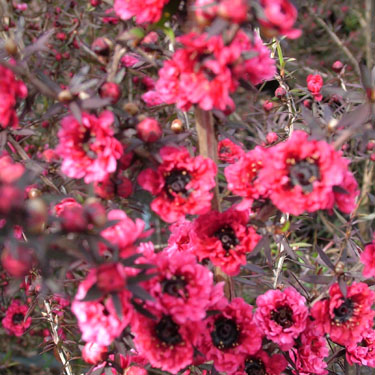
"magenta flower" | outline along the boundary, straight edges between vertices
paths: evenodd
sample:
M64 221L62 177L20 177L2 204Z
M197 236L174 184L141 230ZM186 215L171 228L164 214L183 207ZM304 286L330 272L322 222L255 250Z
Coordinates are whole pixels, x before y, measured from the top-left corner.
M289 350L295 344L295 340L305 329L307 321L308 311L305 298L301 295L292 287L288 287L282 291L278 290L269 290L264 294L257 297L256 302L257 307L255 319L259 327L268 339L279 345L282 350Z
M23 305L18 299L14 299L6 311L4 319L2 320L2 324L7 333L10 335L18 336L19 337L23 335L26 330L30 327L32 320L30 316L25 320L26 314L29 308L27 305Z
M61 123L62 126L58 133L59 141L60 141L56 151L63 157L62 170L68 177L75 178L84 178L86 183L104 180L108 175L116 170L117 164L117 160L121 157L123 150L121 143L112 136L114 132L112 126L114 119L113 114L109 111L103 111L99 117L86 113L82 113L82 125L72 116L68 116L63 119Z
M186 214L201 214L207 212L210 208L213 194L209 191L215 186L215 177L217 170L215 163L210 159L201 156L191 157L186 149L165 146L160 151L160 155L163 161L156 170L150 168L141 172L138 177L138 182L141 187L156 196L151 205L152 210L158 214L165 221L171 223L184 218Z
M344 297L337 282L331 286L329 293L329 298L316 302L312 308L311 315L315 320L316 326L322 334L328 334L331 340L339 344L344 345L348 343L354 343L360 340L364 332L372 327L375 311L371 309L374 302L375 293L364 283L354 283L347 288L347 296Z

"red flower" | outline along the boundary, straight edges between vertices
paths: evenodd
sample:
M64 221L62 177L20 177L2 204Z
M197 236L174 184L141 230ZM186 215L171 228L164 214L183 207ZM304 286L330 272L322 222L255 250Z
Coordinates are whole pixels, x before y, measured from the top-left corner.
M184 218L186 214L201 214L206 212L210 209L211 201L213 195L210 191L215 185L215 177L217 170L215 163L210 159L203 158L203 156L191 157L185 148L178 148L165 146L160 151L160 155L163 161L156 171L152 169L147 169L141 172L138 177L138 183L144 189L149 191L156 196L151 205L152 210L158 214L165 221L171 223Z
M307 78L307 87L314 97L315 101L321 101L323 97L320 93L320 91L323 85L323 81L322 77L318 74L316 75L308 75Z
M305 330L308 313L305 298L301 295L291 286L282 291L278 290L268 290L265 294L258 296L256 301L257 307L255 318L257 323L268 339L278 344L282 350L289 350L294 344L297 337Z
M280 210L297 216L305 211L312 212L322 209L332 209L337 199L338 206L345 211L355 206L355 199L357 192L353 193L353 189L349 186L349 195L345 198L337 195L335 187L348 188L348 173L350 178L351 174L348 170L348 161L342 157L340 152L336 151L332 146L323 141L308 140L308 134L302 131L295 131L291 137L285 142L277 144L268 150L268 157L263 169L259 172L258 183L269 189L272 202Z
M375 311L370 308L374 302L375 293L364 283L354 283L347 288L347 294L345 298L339 288L338 282L331 286L329 293L330 297L326 299L316 302L312 308L311 313L317 326L321 332L329 335L331 340L342 345L359 341L366 330L372 327Z
M253 199L266 198L269 194L268 189L261 183L259 183L258 176L259 171L261 170L268 159L267 156L268 155L267 150L258 146L251 151L245 154L235 163L225 168L224 172L228 183L228 189L232 191L235 194L244 198L241 204L236 209L246 209L252 206Z
M350 365L357 364L370 367L375 367L375 332L372 328L363 333L361 339L357 342L346 342L346 357Z
M200 261L206 258L210 259L214 265L218 266L226 273L230 275L235 275L239 273L241 265L246 264L246 254L252 251L261 238L252 227L247 226L248 216L245 212L237 211L232 209L223 213L213 212L200 216L194 223L192 237L194 254L195 253Z
M361 253L360 258L361 262L364 264L363 275L363 276L367 278L374 277L375 275L375 233L373 236L373 242L364 247L364 251Z
M88 291L98 282L98 273L96 269L91 269L85 280L80 283L77 293L71 307L72 312L76 315L79 327L82 333L82 340L104 346L110 345L114 339L120 335L122 331L129 323L132 317L133 310L130 301L130 292L124 289L117 294L121 303L122 311L122 317L118 316L117 312L114 305L112 296L104 294L100 295L96 298L91 297L89 301L83 301L87 295ZM102 282L102 285L109 285Z
M235 298L218 314L208 317L205 321L206 325L206 329L202 334L202 338L198 348L206 357L206 361L213 361L216 369L221 372L232 373L236 371L240 362L244 361L247 356L256 354L261 347L262 341L262 335L253 319L252 307L246 303L242 298Z
M157 276L148 281L143 283L143 287L154 297L154 301L147 302L147 305L157 309L166 315L170 315L173 320L177 323L185 324L191 321L200 321L204 319L210 302L210 297L213 292L214 285L213 280L213 274L205 267L197 263L195 256L180 252L169 256L164 253L158 253L154 254L150 257L145 258L146 263L153 264L156 268L151 269L152 273L156 272Z
M186 324L179 324L173 320L170 315L165 315L160 312L152 310L151 312L157 317L156 321L145 317L137 313L132 322L132 332L134 335L134 342L138 352L146 358L152 366L156 367L174 374L183 368L193 363L194 349L193 345L197 342L197 338L202 328L200 327L201 323L194 322L190 322Z
M152 23L157 22L161 18L162 12L164 5L170 1L168 0L114 0L114 9L117 15L123 20L127 20L133 17L136 17L136 23Z
M6 312L4 319L2 320L2 324L4 328L8 334L18 336L22 336L26 330L30 327L32 320L30 316L25 320L26 314L29 308L27 305L22 305L20 301L15 299L11 303Z
M25 98L27 95L27 89L25 85L22 81L18 81L11 70L4 67L5 66L0 65L0 74L1 78L0 83L0 96L1 100L0 111L0 125L3 129L9 126L14 128L18 128L18 118L15 110L16 102L17 98Z
M228 138L221 140L218 144L218 156L221 161L228 163L233 163L237 161L244 153L244 151L242 147L236 144L229 139Z
M293 6L289 0L261 0L261 4L264 11L265 19L260 19L259 21L260 23L270 35L274 36L278 34L284 35L292 39L298 38L301 34L301 30L293 29L293 26L297 18L297 9Z
M307 375L312 374L323 375L328 373L327 369L327 364L324 360L329 354L329 350L326 339L316 329L314 322L308 320L307 326L304 332L300 335L298 344L293 348L289 350L289 355L295 366L298 371L297 373L301 375Z
M287 362L283 355L279 354L275 354L271 356L268 355L266 351L260 350L256 354L247 356L245 360L240 362L240 367L232 374L235 375L280 375L285 369L287 365Z
M60 143L57 148L57 152L63 157L62 170L66 175L72 178L84 178L86 183L104 180L108 175L116 170L117 164L117 160L121 157L123 150L121 143L113 136L112 124L114 120L113 114L109 111L103 111L99 117L86 113L82 113L82 125L77 121L74 116L68 116L63 119L61 123L62 127L58 133Z

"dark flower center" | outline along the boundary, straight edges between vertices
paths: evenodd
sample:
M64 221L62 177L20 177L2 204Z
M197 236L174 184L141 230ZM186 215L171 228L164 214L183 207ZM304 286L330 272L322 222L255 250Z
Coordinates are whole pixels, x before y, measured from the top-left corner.
M284 328L288 328L292 326L294 324L293 317L293 313L292 309L288 306L281 306L271 312L271 319Z
M343 303L338 307L333 310L334 314L334 321L337 323L344 323L348 321L353 315L354 311L354 302L350 299L345 299Z
M186 282L183 276L174 276L170 279L166 279L161 282L163 292L175 297L187 297L187 292L185 289L187 283Z
M287 164L290 164L289 170L289 174L290 180L292 185L295 186L299 185L305 193L309 193L313 191L313 182L320 179L320 172L319 168L314 159L310 157L304 160L295 162L295 159L287 159Z
M170 316L163 316L163 318L156 324L155 328L155 332L158 339L163 343L171 346L176 345L182 342L182 338L179 332L179 326L172 320Z
M223 317L219 317L215 322L215 328L211 335L213 343L216 347L222 350L225 349L232 348L238 345L238 342L240 334L240 330L235 321L231 319L227 319Z
M165 184L167 191L168 196L172 199L174 198L173 193L183 196L185 199L189 194L185 186L191 181L191 177L186 170L172 170L165 178Z
M236 247L235 246L239 244L239 240L236 236L235 231L229 225L225 225L215 232L214 235L216 237L221 241L223 247L227 252L232 249Z
M22 323L24 320L25 315L22 313L17 313L13 315L12 320L13 324L17 324L15 325Z
M249 357L251 358L246 359L245 364L245 372L249 375L265 375L266 373L265 365L264 365L263 361L259 358Z

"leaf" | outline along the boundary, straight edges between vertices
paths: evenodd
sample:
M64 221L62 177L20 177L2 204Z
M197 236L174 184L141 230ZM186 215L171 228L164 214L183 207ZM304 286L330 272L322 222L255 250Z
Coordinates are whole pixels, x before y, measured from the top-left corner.
M78 122L81 124L82 120L82 115L81 110L76 102L72 102L69 104L69 108L71 112Z
M96 285L95 283L87 292L85 297L79 301L83 302L94 301L102 297L103 296L103 292L98 289Z
M255 273L260 274L266 274L266 272L260 267L254 264L247 263L243 265L242 266L242 267Z
M136 310L141 314L147 317L148 318L156 321L157 319L157 317L147 310L140 304L134 301L136 300L132 299L131 302Z
M319 275L299 275L299 279L305 282L315 284L329 284L333 281L333 277L329 276Z
M142 254L135 254L131 256L120 260L120 261L124 266L128 266L129 267L134 265L135 260L136 260L141 257L142 257Z
M332 189L335 193L338 193L347 195L350 193L347 190L342 187L338 185L334 185Z
M129 285L136 284L140 282L149 280L153 278L153 277L157 275L157 273L152 273L148 274L146 273L142 272L136 276L132 277L129 277L127 280L127 284Z
M331 270L335 270L335 266L333 264L330 259L319 246L316 246L315 248L317 251L319 255L322 260Z
M120 300L119 295L116 293L112 293L111 295L113 303L114 306L117 314L120 320L122 320L123 317L122 304Z
M139 298L143 300L154 300L154 299L145 289L141 287L137 284L127 284L127 288L133 295L135 297Z
M341 292L345 299L347 296L347 285L343 277L339 277L338 280L339 287Z

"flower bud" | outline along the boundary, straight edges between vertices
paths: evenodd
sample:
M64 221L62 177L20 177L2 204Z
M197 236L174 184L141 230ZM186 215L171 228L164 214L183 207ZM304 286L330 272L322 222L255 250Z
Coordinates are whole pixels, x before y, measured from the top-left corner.
M160 139L162 135L162 130L159 124L155 119L149 118L145 118L144 120L137 124L136 128L138 137L144 141L145 142L154 142Z
M73 97L72 93L68 90L62 90L58 95L58 100L61 102L67 102L72 100L73 98Z
M26 201L26 207L27 217L26 221L27 225L26 224L27 231L31 233L36 234L42 233L45 227L45 224L47 220L48 212L48 208L44 201L40 198L36 198L34 199L30 199Z
M286 92L284 88L280 87L278 87L275 91L275 95L276 97L281 98L285 96Z
M176 120L173 120L171 125L171 129L175 134L182 133L184 130L184 126L182 120L178 119L174 119Z
M344 65L343 64L341 61L338 60L336 61L332 64L332 70L337 73L340 73L343 68Z
M117 103L121 96L121 91L119 87L116 83L112 82L106 82L100 87L99 91L99 95L103 98L108 98L110 99L112 104L113 104Z
M90 343L86 343L86 344L82 350L82 357L84 360L86 362L94 365L99 363L105 360L107 356L107 347L97 344L98 343L88 342Z
M138 107L135 103L129 102L124 105L123 109L131 115L133 116L137 114L139 112L139 108Z
M78 206L66 206L63 210L59 215L62 221L61 224L62 228L67 232L82 232L87 230L88 222L86 216L82 207Z
M105 209L101 203L95 198L90 198L85 202L84 209L85 213L88 220L91 224L98 226L102 226L106 223L107 219L107 217Z
M113 43L107 38L103 37L99 37L92 43L91 48L97 55L108 57L113 47Z

